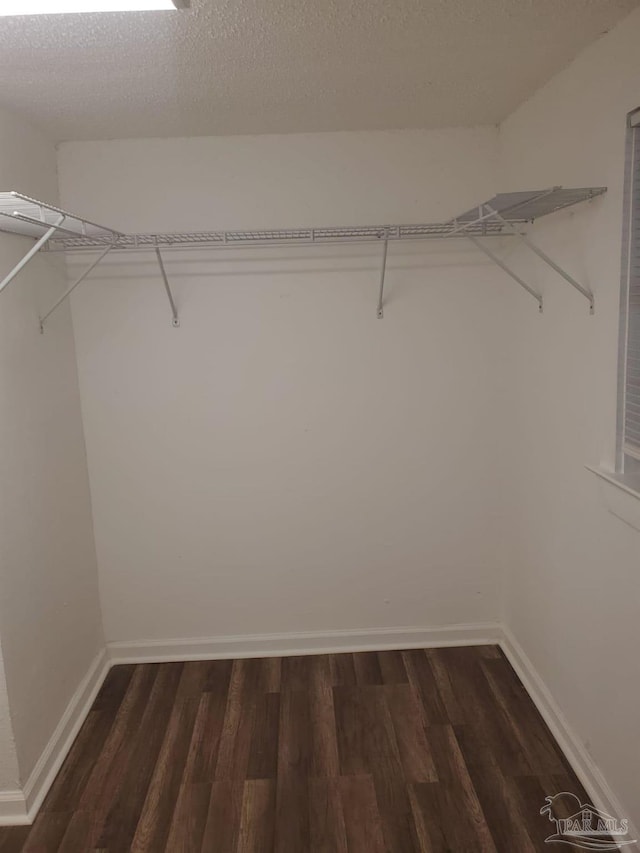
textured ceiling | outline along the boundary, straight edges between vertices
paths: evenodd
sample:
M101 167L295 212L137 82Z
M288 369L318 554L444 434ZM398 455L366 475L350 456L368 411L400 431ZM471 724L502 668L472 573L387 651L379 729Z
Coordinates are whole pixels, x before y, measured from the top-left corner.
M192 9L183 11L0 18L0 106L15 110L50 133L57 140L78 139L459 126L497 123L586 46L639 4L640 0L192 0Z

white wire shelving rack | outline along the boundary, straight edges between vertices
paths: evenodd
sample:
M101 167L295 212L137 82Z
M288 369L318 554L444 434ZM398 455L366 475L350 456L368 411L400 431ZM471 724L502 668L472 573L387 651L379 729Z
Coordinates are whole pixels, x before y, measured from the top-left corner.
M406 241L463 238L471 242L536 300L541 312L543 305L542 295L509 266L484 240L490 238L510 236L519 240L589 301L590 311L594 312L594 296L590 288L580 283L542 250L524 231L525 227L539 218L571 206L594 199L606 192L606 187L565 188L556 186L545 190L501 193L447 222L400 225L390 224L340 227L336 226L280 229L235 230L153 234L129 234L96 224L81 217L16 192L0 192L0 231L36 239L35 243L0 283L0 293L39 251L72 253L99 252L98 256L82 274L40 318L41 331L50 316L109 253L150 251L155 254L171 309L173 326L179 326L179 317L161 253L173 249L218 249L360 243L381 243L382 249L377 316L383 318L385 276L389 243Z

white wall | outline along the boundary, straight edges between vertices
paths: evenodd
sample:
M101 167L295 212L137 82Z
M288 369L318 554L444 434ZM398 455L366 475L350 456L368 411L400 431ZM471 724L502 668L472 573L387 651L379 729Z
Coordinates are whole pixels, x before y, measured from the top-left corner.
M635 642L639 593L640 535L606 512L586 463L612 462L614 452L621 197L625 113L640 102L637 13L587 51L500 127L500 168L492 130L83 143L64 144L58 156L64 205L124 230L178 231L208 228L443 219L500 189L606 183L610 193L590 206L536 225L536 237L597 292L596 316L569 286L514 249L508 250L546 294L542 318L529 298L472 254L440 246L391 252L386 320L374 320L377 262L371 248L254 254L241 261L173 255L167 263L183 318L180 330L172 329L157 271L149 259L112 261L77 293L73 303L106 633L111 641L342 628L441 624L495 619L504 593L504 618L636 823L640 798L634 737L640 702Z
M60 312L45 335L39 333L37 313L65 287L64 269L41 255L1 295L0 326L0 631L10 710L18 758L20 783L24 784L103 641L98 600L96 562L71 319L68 307ZM3 112L0 116L0 187L4 190L14 189L55 202L57 189L55 149L47 140L16 117ZM33 242L25 238L0 236L0 269L7 272ZM2 765L8 730L4 724L0 730L0 761ZM3 765L0 771L0 788L8 782Z
M375 317L380 246L257 251L241 261L210 254L208 263L177 252L166 257L181 314L182 328L173 330L161 282L151 257L113 260L74 294L73 308L106 634L109 641L483 622L498 618L498 586L505 550L501 486L503 449L495 412L503 408L505 313L520 300L535 315L536 304L468 249L437 245L389 250L389 302L383 322ZM495 129L72 143L60 147L59 166L63 206L124 231L171 231L242 227L432 221L458 213L495 191Z
M640 104L640 10L579 56L577 60L512 115L500 129L503 184L528 186L565 185L609 185L607 196L573 215L562 215L536 227L534 234L572 270L591 284L596 293L596 315L590 318L586 301L561 280L535 266L546 297L545 314L540 319L516 306L513 382L520 388L513 429L517 439L513 464L513 508L519 536L517 555L507 588L505 618L622 803L627 815L640 822L637 728L640 717L640 659L638 655L638 603L640 599L640 533L607 512L600 500L597 479L583 468L585 464L613 464L615 448L616 380L623 174L626 112Z
M2 809L2 793L15 792L20 788L19 772L8 698L3 662L0 654L0 813Z

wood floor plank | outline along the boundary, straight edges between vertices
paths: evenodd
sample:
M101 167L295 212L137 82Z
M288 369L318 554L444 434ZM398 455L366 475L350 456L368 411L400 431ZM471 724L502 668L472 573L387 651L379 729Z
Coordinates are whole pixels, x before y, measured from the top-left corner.
M373 780L370 775L349 775L341 777L339 784L349 853L386 853L386 848Z
M180 698L182 679L176 691L176 698L154 770L144 804L137 825L131 848L132 853L153 853L164 848L181 784L199 704L197 698L191 694L187 694L190 698Z
M192 734L191 742L185 768L185 781L191 784L207 783L214 781L225 718L228 698L226 689L222 692L204 692L201 696Z
M560 792L568 792L572 793L578 797L583 804L591 801L589 796L573 770L569 769L569 771L561 774L541 775L536 778L542 789L544 797L553 796ZM570 814L566 814L562 817L568 817Z
M256 703L256 668L253 659L234 660L231 675L215 773L215 780L224 780L245 779L249 760Z
M494 658L500 658L505 659L502 650L499 645L494 644L492 645L487 645L479 646L475 647L479 656L483 658L493 659Z
M166 853L200 853L208 817L212 787L211 783L183 783L180 789L176 805L172 816L172 820L165 849Z
M275 780L269 779L255 779L245 782L244 786L237 853L271 853L274 847L275 815L276 785Z
M67 813L59 813L48 812L39 814L35 821L21 853L53 853L57 851L67 829L71 816Z
M425 730L425 715L416 690L409 684L385 686L385 698L390 711L406 782L436 782L438 778L431 749L428 742Z
M265 779L275 779L277 774L279 729L280 721L280 694L268 692L261 695L257 701L249 754L247 773L247 778L252 780Z
M483 661L482 667L498 706L510 723L526 756L531 769L537 774L548 774L561 773L566 769L561 752L551 737L547 727L513 670L505 659L492 659Z
M427 735L433 754L439 781L429 790L428 794L436 805L443 834L453 850L481 850L487 853L494 853L495 845L453 728L449 725L429 726Z
M428 658L423 650L418 649L403 652L403 658L408 674L410 683L419 691L421 701L425 711L427 719L430 724L436 724L445 723L449 721L445 706L439 692L437 682Z
M103 711L109 713L115 713L120 706L129 688L131 681L136 670L136 664L128 664L114 667L109 670L103 684L100 689L92 707L92 711Z
M238 844L244 787L244 781L239 779L231 780L217 780L212 783L206 823L203 833L201 849L202 853L235 853Z
M520 760L521 752L518 744L516 755L518 759L512 759L513 747L510 742L506 747L499 747L498 751L494 746L492 737L488 735L482 722L478 720L473 723L454 726L454 731L467 766L484 765L496 765L501 767L506 776L519 772L531 772L530 768L524 761ZM521 765L521 769L515 769L517 765Z
M309 688L310 678L310 665L306 656L289 656L282 659L281 672L281 684L280 688L282 692L295 691L305 691Z
M340 768L336 730L336 722L332 687L317 683L309 692L309 708L311 731L311 756L309 773L312 777L333 778L339 776Z
M327 654L317 655L312 656L313 663L310 666L310 680L309 689L314 690L321 690L333 687L333 675L331 655Z
M400 778L376 772L373 776L379 812L386 849L390 853L412 853L419 850L417 841L415 824L409 800L407 786L403 784Z
M467 722L467 717L455 693L451 680L449 670L445 661L442 656L440 649L432 649L425 651L431 666L438 691L446 711L447 722L455 725Z
M386 685L401 684L405 684L409 683L408 675L401 651L389 650L377 652L378 661L382 678L382 683Z
M356 677L354 661L354 655L349 653L335 654L330 655L330 662L332 682L333 686L351 686L356 684Z
M588 797L498 646L289 657L122 666L112 668L33 826L0 829L0 853L239 853L274 850L283 853L530 853L549 849L544 840L554 827L540 811L545 798L566 790L587 803Z
M146 797L156 763L173 709L178 685L182 674L183 664L171 663L159 667L131 753L130 758L96 842L96 846L116 849L126 849L131 844Z
M282 659L280 688L282 692L295 691L306 691L317 688L333 686L332 673L332 661L330 655L315 655L313 656L293 656Z
M411 785L409 789L410 800L418 842L418 849L423 853L452 853L452 849L449 845L445 835L443 820L439 804L438 793L439 783L417 783Z
M300 691L281 693L280 704L279 733L278 744L278 763L277 770L278 776L310 776L313 751L309 696L306 692Z
M274 844L274 850L278 853L313 853L310 844L310 817L309 794L309 780L306 775L284 774L279 773L277 781Z
M535 834L531 836L528 830L528 823L520 809L521 800L514 777L505 777L497 765L485 764L468 768L474 788L481 805L498 853L511 853L515 848L521 853L536 853L540 848L538 842L544 841ZM540 807L538 803L544 803L544 797L531 800L529 807L539 812Z
M367 685L362 687L334 688L334 696L342 773L346 775L370 775L374 783L379 813L387 850L407 853L414 849L412 818L400 753L390 712L386 700L384 686Z
M178 700L196 697L200 697L209 681L211 674L211 662L207 661L186 661L183 666L182 675L177 690L176 697Z
M526 814L532 836L538 830L540 837L545 838L555 832L555 826L548 816L540 814L535 807L538 802L544 805L547 797L552 797L565 792L573 795L583 804L589 804L591 799L578 779L574 771L570 769L567 773L560 774L544 775L533 777L519 777L514 780L524 804L522 811ZM566 818L575 813L571 798L561 797L554 801L552 812L557 817ZM603 835L602 841L612 840ZM548 850L550 845L545 844L543 849Z
M383 679L379 659L376 652L364 652L354 655L354 666L356 677L356 683L360 685L382 685Z
M309 792L308 783L312 757L312 734L308 692L300 690L290 690L281 693L276 802L275 850L281 853L295 853L309 850ZM283 668L283 686L286 678L291 678L291 672Z
M86 787L93 768L103 751L112 726L112 717L107 711L91 709L71 749L42 806L42 812L71 812L78 808L79 802Z
M476 813L468 811L468 805L462 797L459 786L451 782L441 783L419 783L414 787L425 790L428 799L426 807L429 823L429 836L434 850L451 851L458 853L475 853L480 850L484 853L497 853L493 838L482 812ZM512 853L516 850L521 853L520 849L514 845L509 852Z
M316 778L309 779L309 805L310 817L309 830L310 850L314 853L349 853L348 848L343 806L341 795L339 778Z
M271 693L280 692L281 688L281 680L282 658L262 658L262 685L264 692Z
M245 696L257 697L268 692L278 692L280 688L280 683L281 677L280 673L282 664L278 668L274 667L269 658L251 658L243 660L243 679Z
M21 853L31 830L31 826L18 826L12 827L0 828L0 853Z
M369 776L369 763L367 753L366 719L362 713L362 690L351 685L333 688L333 694L340 768L341 775L346 776L356 775Z
M465 719L462 746L466 761L474 763L497 763L506 776L521 775L530 775L534 773L512 720L498 704L483 667L483 659L475 647L438 650L447 667L449 678L460 707L464 709Z
M212 692L226 695L229 686L233 664L233 659L206 661L206 679L203 689L203 693Z
M59 846L56 853L79 853L79 851L87 851L91 850L92 839L95 831L95 814L91 812L81 811L75 811L71 816Z
M131 753L131 744L134 740L147 705L159 669L142 665L135 668L127 690L117 711L103 750L92 769L78 805L80 810L93 810L106 814L116 793Z
M555 832L555 827L546 815L541 814L541 809L544 805L547 794L541 778L536 776L528 777L514 777L508 781L511 791L508 798L513 801L519 813L536 850L548 850L550 845L545 842L546 838ZM552 795L566 789L553 786L554 789ZM580 798L581 802L588 802L587 798ZM567 779L571 790L571 781ZM565 816L569 816L568 812Z

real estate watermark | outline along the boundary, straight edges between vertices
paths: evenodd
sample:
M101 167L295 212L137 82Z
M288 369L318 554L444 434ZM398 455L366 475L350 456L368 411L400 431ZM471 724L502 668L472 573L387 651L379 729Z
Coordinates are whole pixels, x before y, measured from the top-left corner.
M587 850L610 851L619 850L621 847L637 843L637 839L629 838L628 819L619 819L588 803L582 803L575 794L568 792L561 792L553 796L546 797L545 805L541 808L540 813L548 816L549 820L556 825L556 832L545 839L548 844L564 844ZM559 815L569 815L564 818Z

